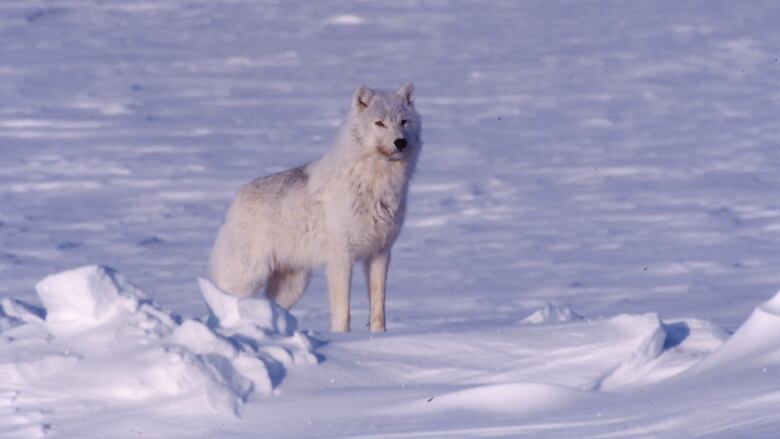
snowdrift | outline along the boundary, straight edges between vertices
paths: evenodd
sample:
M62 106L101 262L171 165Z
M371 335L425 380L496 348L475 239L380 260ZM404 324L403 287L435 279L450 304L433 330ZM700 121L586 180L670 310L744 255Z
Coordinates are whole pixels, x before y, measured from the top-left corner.
M719 369L732 369L736 368L749 369L756 369L780 364L780 291L774 297L755 308L749 317L738 329L721 347L699 363L687 373L690 375L698 374Z
M656 313L626 314L590 320L567 308L548 304L518 323L480 323L442 332L388 334L379 338L345 334L323 349L330 360L310 370L292 366L318 364L312 337L298 330L295 317L266 299L230 297L205 279L198 279L209 313L201 319L186 318L164 309L113 268L88 266L47 276L35 286L43 308L9 298L0 300L0 409L3 415L2 437L40 437L72 425L74 419L111 407L114 413L126 413L131 407L148 407L171 401L176 410L192 410L183 418L193 419L200 413L226 414L228 418L239 419L253 396L270 396L288 375L292 375L284 393L294 400L295 413L307 413L310 422L302 423L287 414L261 426L260 431L285 431L301 436L312 434L317 423L347 422L341 418L357 410L371 414L374 423L395 431L397 416L438 424L458 413L462 421L508 416L529 420L546 413L633 413L640 409L631 394L651 395L660 407L643 415L653 428L696 433L678 414L664 412L684 395L696 406L759 410L770 407L774 400L765 393L767 380L776 381L780 344L780 294L756 308L751 316L731 337L719 326L699 319L662 320ZM262 409L279 414L290 409L290 402L276 400ZM361 397L334 405L328 401L348 393ZM656 418L670 418L668 426L656 425ZM710 425L704 433L719 431ZM685 416L696 420L697 412ZM755 389L748 393L745 382ZM724 387L732 379L738 384ZM369 394L357 389L374 389Z
M270 395L285 375L285 368L292 364L316 364L317 360L310 337L296 330L296 319L283 309L266 300L253 298L238 300L225 294L206 280L200 279L201 289L211 314L205 321L182 317L162 308L119 273L109 267L87 266L46 277L35 286L44 308L9 299L0 301L0 374L3 378L3 388L12 389L11 402L26 403L42 394L51 401L77 396L85 400L93 399L101 404L186 397L203 400L210 408L239 415L242 405L252 394ZM25 433L45 432L47 426L42 424Z

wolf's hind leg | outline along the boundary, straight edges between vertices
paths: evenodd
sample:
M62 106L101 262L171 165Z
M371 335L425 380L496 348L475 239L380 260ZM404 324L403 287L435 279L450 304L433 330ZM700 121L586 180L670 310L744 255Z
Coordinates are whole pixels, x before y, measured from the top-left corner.
M258 292L266 281L268 274L267 264L261 263L251 264L247 262L251 259L244 248L231 246L232 243L220 236L215 247L210 259L210 273L212 281L221 289L226 292L239 297L245 297L250 296Z
M310 277L310 271L302 269L291 269L279 269L273 272L267 281L265 294L267 298L273 301L282 307L289 310L300 299L309 283Z

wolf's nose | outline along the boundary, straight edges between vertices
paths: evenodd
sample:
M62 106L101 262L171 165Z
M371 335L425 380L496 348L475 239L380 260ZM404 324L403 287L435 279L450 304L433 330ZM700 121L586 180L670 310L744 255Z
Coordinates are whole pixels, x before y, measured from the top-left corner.
M407 143L406 139L400 138L399 138L394 141L394 143L395 147L400 151L406 148L407 144Z

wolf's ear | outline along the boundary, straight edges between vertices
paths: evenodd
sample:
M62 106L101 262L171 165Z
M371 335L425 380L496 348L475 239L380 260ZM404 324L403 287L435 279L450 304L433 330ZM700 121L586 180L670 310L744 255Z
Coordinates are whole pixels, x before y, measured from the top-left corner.
M412 103L414 99L414 85L411 83L407 83L402 85L397 92L397 94L405 99L407 103Z
M360 85L355 91L353 97L352 104L353 108L357 111L361 111L366 108L367 108L375 92L365 85Z

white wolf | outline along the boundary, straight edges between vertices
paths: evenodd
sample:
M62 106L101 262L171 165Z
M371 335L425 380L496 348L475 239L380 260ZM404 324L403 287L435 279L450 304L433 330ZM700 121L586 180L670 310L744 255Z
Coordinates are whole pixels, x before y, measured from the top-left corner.
M397 92L373 90L365 86L358 87L353 95L351 111L333 147L318 160L296 168L258 179L242 187L235 196L217 236L210 260L211 277L220 288L236 296L250 296L264 288L267 297L288 310L297 302L306 288L313 268L325 265L329 294L332 331L348 331L350 323L349 307L352 264L363 260L369 290L371 331L385 331L385 286L391 248L399 233L404 219L408 185L421 148L421 120L413 105L413 84L404 84Z

